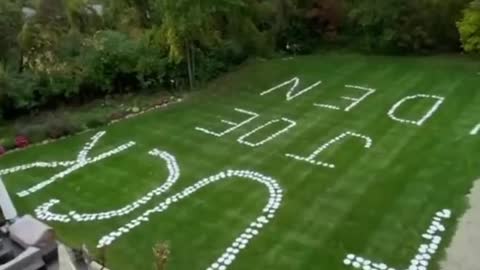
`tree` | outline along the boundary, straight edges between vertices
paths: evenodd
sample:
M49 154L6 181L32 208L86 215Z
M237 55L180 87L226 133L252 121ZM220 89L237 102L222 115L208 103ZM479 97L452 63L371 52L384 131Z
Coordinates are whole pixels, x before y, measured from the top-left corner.
M379 50L398 53L407 52L418 52L429 48L433 45L433 41L424 21L429 20L425 15L425 10L421 1L416 1L410 0L406 1L388 0L379 1L373 0L365 0L365 1L350 4L349 18L353 24L353 29L359 29L355 32L359 34L368 50Z
M307 11L307 17L311 22L313 26L314 31L319 34L330 40L335 40L337 36L344 19L344 8L342 0L315 0L312 5Z
M40 24L46 26L62 28L68 26L68 21L67 17L65 4L64 0L37 0L36 3L36 7L37 13L35 16L35 21Z
M148 0L131 0L132 4L135 8L140 22L140 25L145 28L149 26L150 24L150 4Z
M77 32L85 26L81 24L82 19L80 15L83 11L85 6L84 0L38 0L36 3L36 13L32 19L25 22L18 37L19 42L22 53L22 63L35 72L40 71L50 74L54 71L65 70L65 64L59 58L59 51L63 44L65 44L64 39L70 31ZM71 37L77 37L73 33Z
M9 57L13 51L18 49L17 41L17 37L22 27L23 20L20 6L14 1L6 0L1 0L0 4L0 62L5 66L7 61Z
M168 49L170 58L173 62L179 63L185 59L187 66L190 88L194 89L195 73L195 47L199 45L210 47L219 42L221 38L220 33L222 27L219 19L229 15L235 10L244 6L244 2L240 0L200 0L196 1L184 0L157 0L156 4L156 8L161 15L161 23L160 30L165 40L165 44Z
M373 50L379 50L396 53L422 52L436 50L459 50L459 39L455 24L459 17L468 0L407 0L403 1L393 0L382 0L384 1L370 0L357 1L351 0L345 0L349 9L350 28L356 36L361 38L368 49Z
M470 7L465 10L463 19L456 24L459 30L463 47L466 52L480 52L480 0L474 0L470 5Z
M150 2L149 0L102 0L101 3L105 10L103 17L107 28L118 30L129 33L141 32L140 30L150 27L150 19L151 15Z
M450 51L460 49L460 38L456 23L463 17L463 11L468 5L471 0L444 0L440 1L434 0L423 0L419 3L423 2L422 7L424 11L425 22L436 47L440 49Z
M82 33L86 33L91 32L100 28L101 24L101 17L89 2L88 0L65 0L65 11L69 24L70 31L74 31Z

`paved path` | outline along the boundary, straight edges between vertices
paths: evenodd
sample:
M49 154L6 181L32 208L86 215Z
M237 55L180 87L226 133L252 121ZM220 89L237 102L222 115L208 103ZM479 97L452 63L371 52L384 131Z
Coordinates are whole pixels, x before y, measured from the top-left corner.
M470 200L470 208L461 219L456 233L452 241L451 245L447 250L447 257L441 264L442 270L480 270L480 179L476 183L469 196Z

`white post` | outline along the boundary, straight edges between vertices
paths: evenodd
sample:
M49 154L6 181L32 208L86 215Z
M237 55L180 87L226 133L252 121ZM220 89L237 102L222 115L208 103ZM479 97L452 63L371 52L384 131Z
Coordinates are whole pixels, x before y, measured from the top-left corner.
M5 186L2 179L0 177L0 207L6 220L11 220L15 219L18 215L16 210Z

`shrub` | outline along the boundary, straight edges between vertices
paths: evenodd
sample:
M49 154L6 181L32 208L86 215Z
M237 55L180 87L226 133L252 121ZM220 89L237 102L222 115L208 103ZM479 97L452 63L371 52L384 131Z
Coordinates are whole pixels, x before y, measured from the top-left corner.
M54 108L70 97L78 93L79 84L77 79L77 75L70 71L74 68L64 65L65 70L61 70L49 73L41 72L34 73L27 71L21 73L4 71L0 69L0 112L5 118L12 119L22 114L26 114L34 110L40 109L44 107Z
M233 40L226 40L222 45L212 51L216 55L221 59L228 65L236 65L240 64L245 60L248 58L248 53L242 48L241 44L238 43Z
M344 1L342 0L314 0L311 7L307 10L306 15L308 19L313 31L319 35L323 36L327 40L332 41L336 40L341 27L344 21L345 14ZM308 27L300 25L299 26L297 21L297 28L301 31L298 33L302 33L302 29L307 29ZM306 39L314 33L306 33L303 34L303 39Z
M93 38L92 45L86 49L85 54L80 60L83 64L84 76L83 80L87 81L96 88L106 93L118 92L129 86L128 83L136 80L135 75L135 69L138 61L137 52L137 47L136 43L123 33L112 31L104 31L96 33Z
M45 126L47 127L47 131L46 132L48 137L52 139L56 139L65 136L71 135L76 133L82 130L82 128L69 120L62 116L51 116L46 122Z
M43 141L47 139L56 139L65 136L75 134L83 129L81 126L70 121L61 115L54 115L52 114L43 119L42 119L37 122L33 122L15 125L15 136L20 137L28 138L29 143L35 143Z
M30 143L29 138L25 136L20 135L15 137L15 144L17 148L23 148L27 147Z
M466 52L480 52L480 1L476 0L471 3L470 7L465 10L464 13L463 19L457 23L458 30L459 30L463 47Z
M111 121L119 120L124 118L125 117L127 113L123 111L116 111L118 112L113 112L109 117L108 119Z
M38 84L37 88L40 101L39 104L41 106L50 105L50 107L57 107L62 101L67 99L78 94L80 85L79 87L78 75L73 71L74 67L66 65L65 63L64 70L48 73L38 73Z
M368 0L352 3L349 9L349 18L350 28L355 36L354 39L360 39L366 49L394 53L424 52L438 49L455 47L458 43L458 37L454 31L454 24L455 18L461 10L465 0L455 0L433 1L428 0L414 1L406 1L386 0L382 1Z
M461 46L460 37L456 22L462 18L463 12L471 0L446 0L440 1L428 0L424 0L426 3L422 13L425 18L425 24L434 42L434 48L445 51L458 51Z
M0 2L0 61L8 60L12 54L17 48L16 44L17 42L17 36L22 26L22 17L21 4L18 3L18 1L10 1L4 0Z
M200 51L196 54L198 61L198 66L196 67L197 71L195 75L197 80L203 81L207 81L217 77L222 73L228 70L228 62L227 60L228 54L218 54L214 51L200 52Z
M16 148L15 141L15 140L10 138L6 138L1 141L0 142L6 152L12 150Z
M140 41L137 47L137 63L135 69L140 85L143 89L148 89L161 84L164 83L165 78L168 66L168 58L165 51L161 48L161 43L156 38L156 32L153 30L147 32Z
M92 129L106 125L108 122L108 120L103 118L97 117L87 120L86 125L88 128Z
M37 124L27 123L29 124L15 126L15 134L18 136L24 136L30 139L30 142L33 143L40 142L46 139L47 135L47 128L45 125L41 124Z
M83 71L83 75L82 82L92 88L98 89L104 94L125 92L140 89L148 89L164 83L168 67L168 60L165 53L159 45L154 43L152 31L147 31L147 33L138 40L135 40L123 33L112 31L103 31L97 33L92 39L91 43L84 49L84 53L79 58Z
M37 96L37 90L36 85L37 79L34 74L27 72L21 74L0 70L0 109L4 118L13 118L20 112L25 112L39 105L39 102Z

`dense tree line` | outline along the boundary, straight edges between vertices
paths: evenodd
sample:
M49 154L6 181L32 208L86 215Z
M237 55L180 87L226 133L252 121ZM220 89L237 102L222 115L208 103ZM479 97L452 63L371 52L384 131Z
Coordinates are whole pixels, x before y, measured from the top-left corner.
M394 54L444 52L480 52L480 0L250 0L18 0L1 0L0 5L0 111L3 118L12 118L27 112L66 103L81 103L110 94L159 89L175 90L196 87L197 82L210 80L249 57L260 56L271 56L277 53L307 53L319 46L332 43L338 46L348 46L354 49Z

